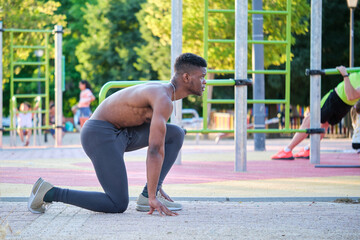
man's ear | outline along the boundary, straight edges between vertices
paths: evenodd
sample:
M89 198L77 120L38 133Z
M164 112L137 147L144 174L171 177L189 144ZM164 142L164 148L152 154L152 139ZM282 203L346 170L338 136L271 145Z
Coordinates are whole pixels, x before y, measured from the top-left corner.
M187 73L183 73L182 76L184 82L187 83L188 83L190 79L190 75Z

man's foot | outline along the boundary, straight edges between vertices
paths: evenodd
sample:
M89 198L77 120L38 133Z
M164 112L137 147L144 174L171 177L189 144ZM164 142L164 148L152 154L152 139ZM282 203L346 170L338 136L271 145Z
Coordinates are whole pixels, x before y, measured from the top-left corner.
M309 159L310 151L310 149L306 150L305 149L304 147L301 151L295 154L294 155L295 158L298 158Z
M51 188L55 187L53 185L45 181L41 178L39 178L34 185L32 189L31 194L28 201L28 208L30 212L39 214L40 213L44 213L46 210L46 208L49 203L45 203L43 199L45 195Z
M182 205L178 203L173 202L166 200L159 192L157 195L157 199L170 210L173 211L178 211L182 209ZM150 211L150 207L148 202L148 198L147 198L141 194L140 194L137 200L137 204L136 209L137 211L146 212Z
M280 151L276 154L271 157L272 160L294 160L294 159L293 155L291 151L287 152L286 152L283 150Z

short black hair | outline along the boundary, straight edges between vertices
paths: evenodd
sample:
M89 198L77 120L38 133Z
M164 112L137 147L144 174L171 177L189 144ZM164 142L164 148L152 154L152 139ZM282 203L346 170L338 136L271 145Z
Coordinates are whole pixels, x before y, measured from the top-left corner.
M207 67L207 63L205 59L195 54L191 53L184 53L177 57L175 62L174 67L175 72L186 72L191 71L191 70L194 66L197 67Z

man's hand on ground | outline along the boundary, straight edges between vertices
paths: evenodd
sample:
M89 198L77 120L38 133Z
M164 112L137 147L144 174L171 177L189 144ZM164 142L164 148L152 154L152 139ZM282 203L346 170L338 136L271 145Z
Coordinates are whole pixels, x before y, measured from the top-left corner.
M151 214L155 211L153 210L157 210L161 216L164 216L164 214L168 216L174 216L179 215L176 213L171 211L165 206L157 199L150 199L149 197L149 201L150 211L149 210L148 214Z

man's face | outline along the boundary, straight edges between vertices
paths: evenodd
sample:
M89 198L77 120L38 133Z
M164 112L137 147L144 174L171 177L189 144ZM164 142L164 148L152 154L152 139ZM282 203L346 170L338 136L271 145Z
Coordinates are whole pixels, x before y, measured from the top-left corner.
M206 84L205 75L206 77L207 69L204 67L196 67L198 68L194 68L189 74L191 89L190 87L190 92L195 95L202 96L204 89L205 91Z

